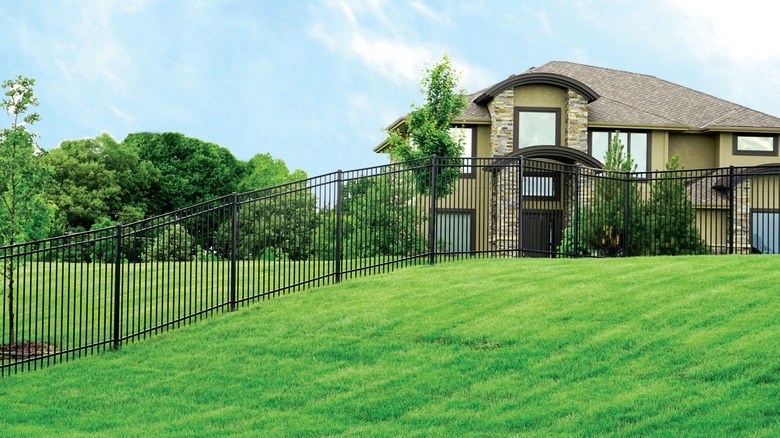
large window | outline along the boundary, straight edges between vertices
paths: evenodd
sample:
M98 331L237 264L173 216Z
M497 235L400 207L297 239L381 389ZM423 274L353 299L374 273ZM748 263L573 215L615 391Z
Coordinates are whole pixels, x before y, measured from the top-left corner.
M466 253L474 251L475 225L474 214L474 210L467 210L453 209L451 210L441 210L436 212L436 251L441 252Z
M541 145L560 145L560 109L554 108L515 107L514 114L514 148L515 150L530 146Z
M751 213L752 246L755 251L766 254L776 254L780 253L780 213L776 211L755 211Z
M748 135L739 134L735 134L733 142L733 153L736 155L763 155L778 156L778 149L777 136L771 135L756 135L752 134Z
M647 132L619 132L617 134L619 139L622 143L626 152L630 155L637 167L638 172L650 171L650 157L649 136ZM589 132L589 143L590 155L604 163L606 162L606 155L608 147L616 133L613 131L600 131L594 130Z
M476 127L461 126L450 128L450 135L463 146L463 152L460 158L464 158L462 172L463 176L473 176L473 164L471 158L476 156Z

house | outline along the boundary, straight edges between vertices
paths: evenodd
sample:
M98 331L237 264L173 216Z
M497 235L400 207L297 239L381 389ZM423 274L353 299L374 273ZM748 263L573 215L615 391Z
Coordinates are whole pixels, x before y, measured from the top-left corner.
M587 168L601 168L611 137L618 135L641 173L662 170L670 159L676 155L686 170L706 169L723 177L724 168L731 166L746 167L780 163L778 152L779 118L649 75L567 62L554 61L527 70L468 96L468 104L454 125L464 140L466 159L508 159L519 157L564 165L578 164ZM562 229L571 224L571 206L576 198L581 202L589 196L580 188L573 194L570 179L541 170L525 176L520 184L507 179L507 188L496 187L498 198L487 212L479 207L449 208L450 221L476 229L474 240L463 244L472 250L487 248L502 250L517 249L526 235L524 249L538 236L544 236L534 249L544 253L552 253L560 241ZM746 207L741 216L707 205L699 205L699 225L706 240L718 251L734 247L736 239L740 241L737 252L748 252L757 236L750 229L753 222L780 224L778 189L772 184L768 196L772 201ZM731 234L732 243L724 242L724 230L714 230L714 217L731 229L746 229L742 238ZM512 202L518 189L535 200L535 204ZM743 183L739 198L750 200L756 197ZM405 131L405 120L402 116L387 128ZM780 232L772 231L758 237L776 241ZM376 152L387 152L387 142L375 147ZM764 171L761 184L768 185ZM464 184L481 185L475 180Z

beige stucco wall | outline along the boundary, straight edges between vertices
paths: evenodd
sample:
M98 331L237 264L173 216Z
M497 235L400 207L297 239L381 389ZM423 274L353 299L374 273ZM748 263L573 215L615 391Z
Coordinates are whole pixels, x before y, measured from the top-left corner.
M777 156L766 156L736 155L733 154L733 133L721 133L717 136L718 142L718 161L717 166L722 167L727 167L731 165L740 166L751 166L769 163L780 163L780 158Z
M491 138L491 130L490 125L478 125L477 128L477 157L491 157L491 146L490 142Z
M709 134L696 134L670 133L668 155L670 159L678 154L680 163L686 169L699 169L712 168L717 166L717 150L718 136Z
M669 151L669 135L668 131L651 131L650 136L650 168L652 171L665 169L665 165L670 158Z
M547 85L525 85L514 88L514 106L529 107L558 108L561 110L560 128L560 138L563 143L567 136L565 122L567 94L565 89Z

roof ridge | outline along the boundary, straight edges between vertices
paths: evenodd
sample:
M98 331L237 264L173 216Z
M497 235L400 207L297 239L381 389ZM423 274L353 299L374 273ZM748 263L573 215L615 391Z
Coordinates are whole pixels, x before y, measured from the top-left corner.
M633 75L640 76L656 78L656 79L663 80L663 79L653 75L625 70L599 66L590 64L579 63L570 61L557 61L553 60L555 61L550 61L538 67L532 67L531 69L544 67L550 64L556 63L561 64L566 64L585 67L601 70L605 70ZM673 84L673 82L669 82Z
M737 105L738 107L710 121L699 127L699 129L703 129L710 126L716 126L715 124L720 121L739 113L744 111L749 110L749 108Z

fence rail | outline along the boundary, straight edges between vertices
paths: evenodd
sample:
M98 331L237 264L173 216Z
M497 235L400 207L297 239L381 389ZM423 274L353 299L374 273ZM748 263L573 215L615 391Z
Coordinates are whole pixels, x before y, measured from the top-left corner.
M135 223L0 248L0 269L3 291L0 312L0 371L3 375L37 368L102 351L224 311L228 311L278 295L417 264L468 257L600 257L646 255L780 253L780 168L776 166L736 167L687 171L623 173L523 158L501 159L431 159L333 173L247 193L229 195Z

